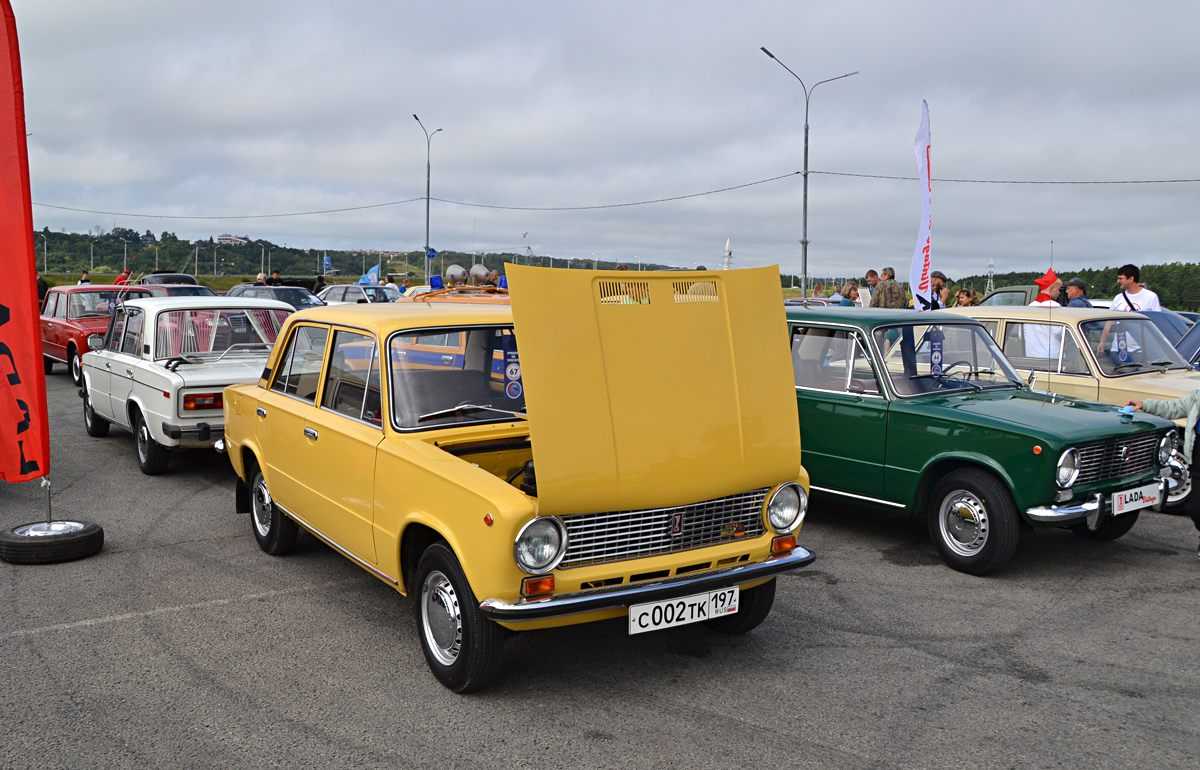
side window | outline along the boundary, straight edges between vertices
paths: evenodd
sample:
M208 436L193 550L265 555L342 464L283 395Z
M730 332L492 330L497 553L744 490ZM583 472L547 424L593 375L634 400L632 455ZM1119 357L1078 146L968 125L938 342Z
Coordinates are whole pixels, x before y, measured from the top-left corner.
M341 301L346 293L346 289L343 287L337 287L330 290L329 294L326 297L328 301Z
M838 392L866 393L876 395L880 392L877 379L858 336L846 331L811 327L796 327L793 332L792 343L792 353L795 384L799 387Z
M138 310L131 310L126 313L126 320L121 347L121 352L139 357L141 356L142 333L144 320L144 314Z
M281 360L283 363L278 367L271 389L311 402L315 400L329 329L322 327L302 326L295 329Z
M120 351L123 340L126 320L126 315L123 309L118 308L114 312L108 335L106 342L106 348L113 351Z
M1083 355L1072 335L1062 325L1037 323L1010 323L1006 325L1003 346L1004 352L1017 367L1053 373L1078 374L1088 374L1088 368Z
M54 317L62 320L66 320L68 303L65 297L61 295L54 295L58 297L58 301L54 311Z
M378 347L372 337L347 331L336 331L334 338L331 360L325 379L322 400L322 406L333 411L355 418L380 423L379 412L379 380ZM368 409L368 386L373 380L374 401L369 419L366 413Z
M994 321L981 321L981 323L993 340L997 340L998 321L992 320Z

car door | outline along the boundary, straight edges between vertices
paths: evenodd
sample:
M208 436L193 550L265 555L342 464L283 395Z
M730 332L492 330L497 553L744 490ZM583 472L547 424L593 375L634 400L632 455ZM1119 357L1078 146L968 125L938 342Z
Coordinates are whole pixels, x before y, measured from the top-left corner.
M1032 371L1037 373L1037 381L1033 384L1037 390L1048 391L1074 398L1094 400L1098 398L1098 379L1080 346L1073 327L1068 324L1051 322L1023 322L1006 320L1002 334L1001 347L1010 361L1026 379Z
M106 419L125 425L126 421L124 414L119 420L115 420L110 393L113 360L123 340L126 318L126 309L122 305L114 310L101 348L83 357L83 365L88 385L88 397L95 412Z
M145 319L145 312L140 308L125 306L125 322L119 345L111 349L111 359L109 394L111 401L111 411L114 416L120 416L122 422L126 422L128 415L127 405L135 380L135 373L142 357L143 328Z
M327 326L306 324L293 327L267 390L260 394L256 411L255 434L261 450L269 488L273 498L289 511L303 518L307 514L305 502L306 487L302 480L306 471L304 463L305 424L314 409L329 330Z
M810 476L813 488L857 496L881 498L883 489L888 410L888 400L859 333L852 329L816 326L799 323L791 328L792 356L802 443L803 463Z
M305 481L307 487L305 515L310 524L335 543L367 561L377 563L373 537L373 521L376 450L383 438L379 382L380 360L378 344L373 336L362 332L340 329L335 331L321 390L319 407L308 412L304 429Z
M54 317L56 305L62 305L64 312L64 317L67 303L66 298L61 292L50 292L47 296L40 317L43 354L53 359L65 361L65 353L62 341L62 322Z

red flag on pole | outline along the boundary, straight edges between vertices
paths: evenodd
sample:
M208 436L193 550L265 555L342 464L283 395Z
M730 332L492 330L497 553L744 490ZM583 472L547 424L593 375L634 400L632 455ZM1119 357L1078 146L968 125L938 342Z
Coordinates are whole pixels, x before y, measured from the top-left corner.
M0 0L4 24L0 55L0 271L6 279L0 283L0 480L20 483L44 476L50 471L46 395L39 322L36 269L23 96L16 22L9 0Z

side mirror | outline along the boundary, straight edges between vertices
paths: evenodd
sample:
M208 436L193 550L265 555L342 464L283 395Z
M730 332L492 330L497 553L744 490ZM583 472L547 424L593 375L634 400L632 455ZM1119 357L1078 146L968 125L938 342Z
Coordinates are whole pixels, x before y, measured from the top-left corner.
M92 334L87 339L87 343L89 350L94 351L101 350L104 346L104 337L99 334Z
M1037 371L1031 371L1027 379L1027 384L1031 390L1036 387L1037 377Z

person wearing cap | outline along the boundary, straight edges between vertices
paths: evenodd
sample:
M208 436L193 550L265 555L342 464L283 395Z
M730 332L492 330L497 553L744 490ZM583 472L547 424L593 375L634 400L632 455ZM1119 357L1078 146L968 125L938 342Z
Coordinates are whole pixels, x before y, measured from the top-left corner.
M1086 284L1081 277L1073 277L1067 281L1064 288L1069 299L1066 307L1089 308L1094 307L1087 298L1086 293Z
M1034 281L1040 292L1029 306L1040 307L1061 307L1057 300L1062 281L1050 268L1044 276Z
M949 280L944 272L936 270L931 272L930 276L931 290L930 305L929 309L934 310L944 308L948 306L948 300L949 290L948 286Z

